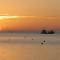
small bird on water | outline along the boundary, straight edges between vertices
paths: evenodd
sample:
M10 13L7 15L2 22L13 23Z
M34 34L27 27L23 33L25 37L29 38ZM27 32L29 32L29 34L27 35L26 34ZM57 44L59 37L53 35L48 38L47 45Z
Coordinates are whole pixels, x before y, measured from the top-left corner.
M33 37L32 40L34 40Z
M43 40L45 41L41 42L41 46L42 45L47 41Z
M45 40L42 42L47 42Z
M43 45L43 42L40 43Z

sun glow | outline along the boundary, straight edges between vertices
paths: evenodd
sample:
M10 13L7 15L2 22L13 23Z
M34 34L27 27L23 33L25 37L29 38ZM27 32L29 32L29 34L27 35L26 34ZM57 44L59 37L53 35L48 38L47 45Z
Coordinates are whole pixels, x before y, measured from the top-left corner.
M0 27L0 31L2 31L2 27Z
M19 18L19 16L0 16L0 20L9 19Z

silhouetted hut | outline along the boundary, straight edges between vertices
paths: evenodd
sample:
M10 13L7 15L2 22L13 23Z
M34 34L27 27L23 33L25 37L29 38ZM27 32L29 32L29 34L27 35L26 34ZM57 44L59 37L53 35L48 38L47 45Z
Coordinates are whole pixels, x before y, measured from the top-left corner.
M49 33L47 34L52 34L56 33L52 30L47 32Z
M42 34L47 34L47 31L46 30L42 30L41 33Z

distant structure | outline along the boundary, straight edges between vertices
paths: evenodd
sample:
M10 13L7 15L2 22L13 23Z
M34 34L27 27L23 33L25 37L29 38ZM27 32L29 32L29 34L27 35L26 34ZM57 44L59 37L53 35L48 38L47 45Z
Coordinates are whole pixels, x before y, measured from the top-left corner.
M56 33L52 30L50 31L44 30L43 30L42 29L41 34L54 34Z
M41 33L42 34L47 34L47 31L46 30L42 30Z
M49 33L47 34L52 34L56 33L52 30L47 32Z

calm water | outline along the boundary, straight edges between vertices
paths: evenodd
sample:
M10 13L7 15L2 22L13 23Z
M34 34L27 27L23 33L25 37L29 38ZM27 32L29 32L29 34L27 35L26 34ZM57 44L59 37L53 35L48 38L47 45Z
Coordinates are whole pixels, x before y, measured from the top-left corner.
M2 33L4 34L0 34L0 60L60 60L60 35L56 34L58 35L54 34L56 35L47 35L33 34L16 34L12 33L14 34L9 33L11 34L7 34L5 33L6 34ZM41 43L45 40L46 41L42 46Z

